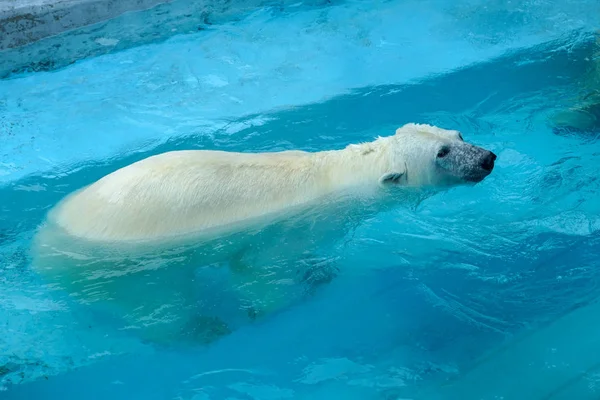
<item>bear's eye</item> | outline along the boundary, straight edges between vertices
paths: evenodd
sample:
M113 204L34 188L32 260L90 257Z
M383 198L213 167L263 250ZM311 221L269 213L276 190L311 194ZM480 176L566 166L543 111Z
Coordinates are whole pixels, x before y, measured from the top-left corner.
M447 146L444 146L439 150L437 154L437 158L443 158L449 154L450 150L451 149Z
M461 133L458 133L458 137L460 141L464 141L463 137Z

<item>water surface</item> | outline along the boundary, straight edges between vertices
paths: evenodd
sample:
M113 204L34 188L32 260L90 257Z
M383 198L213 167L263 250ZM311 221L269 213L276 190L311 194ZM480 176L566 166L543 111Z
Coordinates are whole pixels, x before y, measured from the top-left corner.
M7 398L76 398L95 392L96 398L267 399L386 399L409 398L417 387L460 373L484 352L523 330L554 319L597 294L600 217L597 132L557 133L549 124L549 115L571 103L589 63L593 41L584 6L537 8L535 1L510 10L491 3L484 13L469 2L450 7L439 2L384 2L368 6L350 2L324 9L278 13L263 8L241 21L82 61L63 69L17 76L0 82L1 171L0 258L0 315L5 322L0 341L0 365ZM147 345L64 297L52 295L29 268L28 249L33 232L47 210L63 196L128 163L167 150L201 148L249 151L292 149L319 150L335 148L389 134L405 122L424 122L462 131L465 139L498 153L497 170L479 186L456 188L428 199L415 208L400 207L379 214L360 225L325 256L336 260L341 274L307 300L257 324L245 326L205 349L166 350ZM514 36L502 36L500 25Z

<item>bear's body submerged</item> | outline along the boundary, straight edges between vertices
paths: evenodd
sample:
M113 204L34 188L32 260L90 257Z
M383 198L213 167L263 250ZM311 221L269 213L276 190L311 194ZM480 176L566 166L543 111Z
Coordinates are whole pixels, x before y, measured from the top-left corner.
M315 251L323 241L332 240L347 233L347 227L395 202L393 187L441 188L484 179L492 170L495 157L492 152L464 143L460 133L426 125L409 124L397 130L395 135L340 150L311 153L299 151L272 153L233 153L217 151L182 151L160 154L127 166L68 196L49 213L35 240L34 267L49 281L88 302L93 292L100 303L110 300L118 313L131 325L142 321L142 336L157 342L177 341L179 332L198 329L197 325L206 323L207 312L194 310L198 288L193 285L198 268L214 262L228 263L230 271L228 284L237 288L236 295L249 301L263 313L278 309L287 303L288 290L272 282L293 282L297 275L296 261L303 253ZM157 317L157 312L170 305L175 307L179 322ZM214 330L216 315L209 318L208 330ZM222 334L222 325L219 321L217 332L215 336ZM149 314L160 321L147 322ZM180 267L175 268L169 257Z

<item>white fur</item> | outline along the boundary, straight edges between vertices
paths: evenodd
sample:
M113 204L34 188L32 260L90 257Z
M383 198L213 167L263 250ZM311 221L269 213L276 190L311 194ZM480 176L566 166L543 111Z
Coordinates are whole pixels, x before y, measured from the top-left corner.
M239 153L201 150L168 152L147 158L118 170L66 198L49 215L50 221L60 226L71 236L96 241L127 241L159 239L222 227L283 212L294 207L307 205L327 195L344 192L363 193L377 191L386 176L404 177L393 183L414 186L434 185L440 183L434 165L434 157L440 141L460 140L459 133L427 125L408 124L398 129L395 136L379 138L373 142L348 146L340 150L318 152L288 151L273 153Z

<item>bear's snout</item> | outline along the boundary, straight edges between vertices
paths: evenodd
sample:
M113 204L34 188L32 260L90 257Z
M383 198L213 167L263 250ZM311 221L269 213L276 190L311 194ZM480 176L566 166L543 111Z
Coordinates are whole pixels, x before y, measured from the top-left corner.
M444 157L440 158L438 153L437 164L452 176L462 181L478 183L490 175L495 166L495 162L497 158L496 154L486 149L466 143L457 143L452 146L452 148Z
M482 160L480 165L483 170L490 172L493 170L497 156L492 152L491 151L487 151Z
M465 180L476 183L480 182L490 175L495 166L495 161L497 158L496 154L490 151L474 146L473 145L473 149L478 153L475 163L473 163L470 171L466 172L465 177L464 175Z

